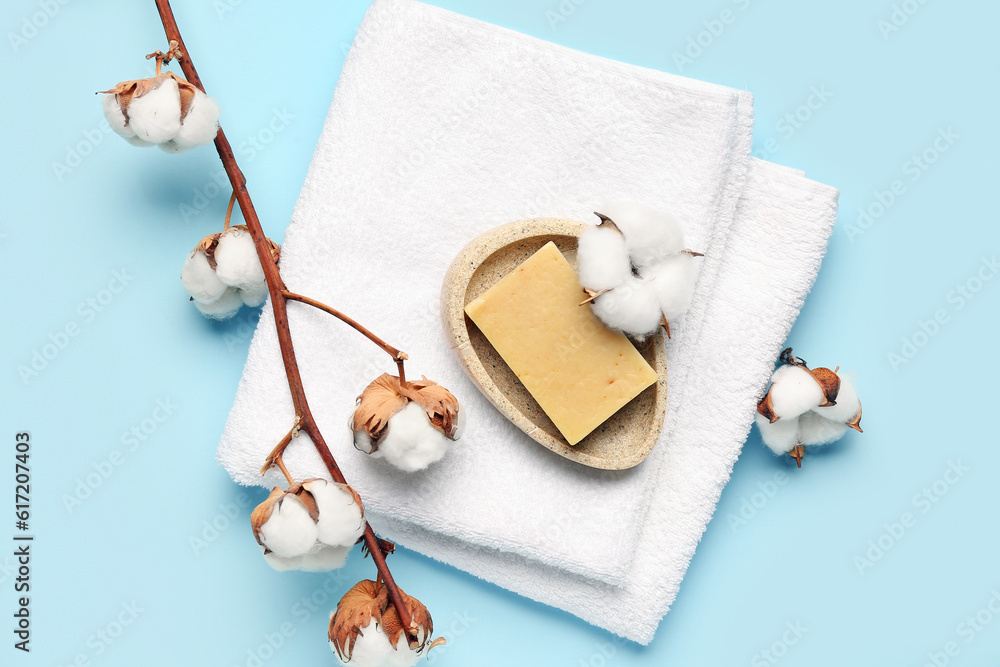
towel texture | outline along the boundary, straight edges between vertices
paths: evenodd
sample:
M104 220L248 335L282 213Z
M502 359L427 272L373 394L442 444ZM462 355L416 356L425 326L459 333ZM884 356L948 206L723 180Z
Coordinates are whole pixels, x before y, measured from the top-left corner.
M675 212L685 223L688 246L708 252L691 312L679 322L667 347L671 396L681 397L690 357L680 353L695 337L716 278L717 261L746 173L753 124L750 94L590 56L409 0L377 0L366 16L346 63L282 250L282 273L289 288L340 308L410 355L409 376L425 375L454 391L470 414L467 433L442 462L409 476L355 451L345 424L359 392L378 374L395 369L387 356L340 322L298 303L290 306L289 318L310 404L335 456L375 519L387 516L436 533L618 585L624 583L659 454L633 470L602 474L565 460L538 446L497 412L466 377L446 344L439 313L441 283L452 259L473 237L500 224L535 215L597 221L592 212L606 195L638 199ZM261 461L292 424L292 411L270 310L265 308L218 456L237 482L259 485ZM296 477L319 475L323 468L311 445L291 447L285 461ZM262 483L277 483L279 475L269 475Z
M721 262L716 298L708 305L701 342L691 350L702 362L691 378L687 399L677 408L673 437L662 446L663 455L626 583L622 588L590 581L555 568L537 565L513 554L487 550L424 531L411 524L389 519L385 528L404 545L538 601L564 609L599 627L644 644L651 641L659 622L672 603L700 537L706 528L752 423L757 399L763 392L778 353L814 281L837 213L837 190L808 180L800 172L753 159L747 184Z
M794 171L749 158L753 103L750 94L582 54L409 0L375 0L347 59L283 248L282 273L288 286L348 312L410 356L408 375L424 374L454 391L470 414L467 432L442 461L421 473L406 475L354 451L346 424L357 394L378 374L395 369L386 355L336 320L300 304L289 305L289 318L307 394L322 429L347 478L363 497L373 526L392 540L639 642L647 643L675 597L684 573L732 470L774 360L817 273L836 214L837 192ZM670 400L661 440L648 460L631 471L593 471L558 457L519 432L479 394L450 353L440 320L438 296L446 269L457 252L479 233L512 220L538 216L588 220L604 196L638 199L674 212L685 222L689 246L706 252L692 305L667 344ZM292 425L293 415L270 310L265 307L217 456L236 481L246 484L277 484L277 477L257 474L264 456ZM324 467L310 444L290 447L286 462L296 478L321 475Z

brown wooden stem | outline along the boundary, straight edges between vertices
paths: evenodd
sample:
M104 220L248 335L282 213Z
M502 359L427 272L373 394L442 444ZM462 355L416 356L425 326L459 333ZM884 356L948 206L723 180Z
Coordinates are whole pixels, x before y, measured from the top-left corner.
M294 350L287 317L287 299L284 285L246 186L246 180L238 166L232 148L221 126L214 142L256 248L269 290L281 354L296 414L301 418L300 428L308 434L335 482L347 484L345 478L321 435L307 402ZM366 523L364 538L379 574L386 587L403 627L407 629L410 646L416 646L416 629L412 627L412 618L379 548L378 539L370 525ZM178 28L169 0L154 0L173 53L187 80L201 90L205 90Z

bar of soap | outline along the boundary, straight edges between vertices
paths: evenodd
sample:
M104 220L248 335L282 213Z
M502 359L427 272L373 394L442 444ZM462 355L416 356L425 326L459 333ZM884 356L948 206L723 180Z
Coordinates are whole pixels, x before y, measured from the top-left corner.
M609 329L593 314L590 304L578 305L585 297L576 272L554 244L549 242L512 272L466 306L465 312L479 328L570 444L575 445L645 389L656 382L657 374L625 336Z

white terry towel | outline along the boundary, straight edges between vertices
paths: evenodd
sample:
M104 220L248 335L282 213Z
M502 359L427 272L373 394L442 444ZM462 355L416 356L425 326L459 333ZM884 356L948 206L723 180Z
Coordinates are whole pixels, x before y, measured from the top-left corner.
M509 554L478 548L458 540L448 540L404 522L390 521L387 532L407 546L533 599L564 609L595 625L644 644L651 642L659 621L668 611L752 424L757 398L763 393L777 355L815 279L836 217L838 193L834 188L807 180L798 172L754 159L725 250L720 256L720 270L715 299L708 304L701 340L692 350L701 362L692 374L686 400L678 407L673 437L663 449L663 461L654 483L632 566L623 588L601 584Z
M383 516L435 536L489 549L614 585L625 583L658 459L671 442L669 414L660 445L648 461L631 471L603 474L562 459L526 437L493 408L466 377L448 347L440 321L439 294L446 267L465 244L484 231L512 220L537 216L597 221L592 212L604 194L641 200L675 212L685 223L690 247L707 252L692 309L679 323L668 347L670 413L683 397L688 367L700 360L683 352L697 337L716 275L717 262L746 174L752 123L750 94L584 54L409 0L376 0L366 17L346 63L283 247L281 269L288 287L344 310L410 357L408 376L425 375L454 391L470 414L467 432L441 463L409 476L355 451L345 424L359 392L379 374L396 368L384 353L328 315L297 303L289 306L290 326L311 407L347 479L360 492L376 530ZM257 472L267 453L289 429L294 417L269 309L265 308L219 450L218 458L238 483L274 485L281 477L271 472L263 481ZM324 468L309 442L295 442L285 461L295 478L320 475Z

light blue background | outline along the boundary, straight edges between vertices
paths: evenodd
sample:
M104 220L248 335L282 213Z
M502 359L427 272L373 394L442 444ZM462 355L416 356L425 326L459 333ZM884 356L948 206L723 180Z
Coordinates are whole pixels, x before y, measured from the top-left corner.
M689 3L630 0L436 0L448 8L592 53L750 90L756 95L755 152L841 188L841 213L822 272L789 342L809 362L857 371L867 431L807 459L801 471L769 455L753 432L673 606L649 648L621 642L569 615L536 604L402 549L390 560L397 580L427 604L448 644L432 661L442 665L772 665L760 652L774 649L783 665L922 665L952 641L959 651L947 664L972 666L999 664L1000 617L969 634L959 625L985 607L1000 585L995 417L999 280L989 281L960 309L952 291L971 280L999 247L993 196L998 172L996 2L899 2L918 11L886 38L878 28L894 11L889 0L805 3L788 0ZM33 638L30 657L12 649L13 582L7 546L0 548L0 663L68 666L81 655L95 665L244 665L286 621L292 633L265 665L333 664L325 639L328 612L348 585L375 572L357 553L314 610L300 601L327 582L325 575L273 574L254 548L245 505L227 528L226 510L264 497L234 485L212 457L243 366L256 315L247 311L221 326L200 318L176 280L183 258L200 237L220 227L228 193L204 192L220 162L210 147L179 156L134 148L100 130L99 90L148 72L143 55L165 44L153 2L68 2L15 49L9 35L20 33L45 3L17 0L0 9L3 150L0 282L3 286L0 481L0 540L7 545L13 531L13 435L26 428L32 432ZM361 1L275 3L177 0L175 11L206 86L223 104L223 119L267 232L280 241L301 184L348 46L368 4ZM37 376L23 383L17 371L71 322L80 329ZM863 234L851 235L860 207L868 208L897 178L906 190ZM122 462L82 503L68 511L63 499L117 450ZM894 368L889 359L940 309L947 319L905 365ZM949 127L959 138L914 182L907 164ZM683 70L674 59L727 8L732 19ZM969 468L933 505L913 498L942 478L953 460ZM158 399L176 406L134 449L122 435L153 417ZM115 270L130 276L127 286L91 316L85 301L102 298ZM98 639L133 602L142 611L110 644ZM861 573L856 562L880 538L892 547ZM260 134L278 110L295 116L278 134ZM196 203L196 191L215 196L186 222L179 205ZM896 539L885 531L908 511L916 522ZM781 119L797 111L808 119L790 134ZM805 112L814 85L833 96ZM786 622L808 629L790 646Z

